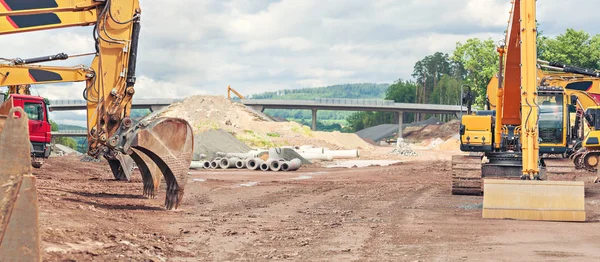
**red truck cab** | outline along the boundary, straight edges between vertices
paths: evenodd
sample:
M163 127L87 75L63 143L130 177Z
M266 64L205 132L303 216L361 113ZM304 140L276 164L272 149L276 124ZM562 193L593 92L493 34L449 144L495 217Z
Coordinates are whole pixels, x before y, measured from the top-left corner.
M24 109L29 119L29 134L31 145L32 166L37 168L41 167L44 158L48 158L50 154L51 132L51 126L48 115L48 107L43 97L27 95L11 94L5 102L6 103L12 103L12 106L6 105L10 107L20 107Z

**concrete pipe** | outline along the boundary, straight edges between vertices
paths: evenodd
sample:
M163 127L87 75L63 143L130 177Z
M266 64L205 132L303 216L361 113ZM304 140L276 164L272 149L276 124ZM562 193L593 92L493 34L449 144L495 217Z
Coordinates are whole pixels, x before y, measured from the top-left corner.
M239 162L239 158L235 157L231 157L233 158L225 158L221 159L220 163L220 167L223 169L233 168L236 167L236 164L238 160Z
M269 164L270 169L273 171L281 171L281 163L286 161L281 159L269 159L268 161L267 159L267 164Z
M358 149L354 149L352 150L326 150L323 152L327 155L331 155L333 158L338 159L357 158L359 157L359 153Z
M204 165L205 161L191 161L190 168L191 169L203 169L204 167Z
M309 148L301 150L302 153L313 153L317 154L318 153L322 154L325 153L325 148Z
M332 156L327 154L313 153L300 153L300 155L304 158L308 160L319 160L332 161L333 159L333 157Z
M246 153L231 153L217 152L216 154L221 157L226 158L231 158L236 157L240 159L256 158L255 157L262 151L252 150Z
M220 165L220 158L219 160L215 159L216 160L211 161L210 166L211 169L217 169Z
M203 163L203 168L206 169L210 169L211 167L211 161L206 161L204 162Z
M200 154L199 157L200 159L204 159L208 156L205 154Z
M301 166L302 162L300 159L296 158L290 161L282 162L281 165L281 170L284 171L294 171L298 170Z
M252 170L256 170L260 168L260 166L263 162L262 159L258 158L253 158L255 159L249 159L246 161L246 165L248 169Z
M270 148L268 154L269 152L269 159L277 159L282 158L281 154L283 153L283 148Z
M263 171L270 171L270 165L266 162L264 162L260 164L260 169Z
M246 160L241 160L241 159L237 161L235 165L237 167L235 168L241 169L246 168L246 162L247 164Z
M301 145L303 146L298 146L298 149L302 150L309 149L313 148L313 145Z

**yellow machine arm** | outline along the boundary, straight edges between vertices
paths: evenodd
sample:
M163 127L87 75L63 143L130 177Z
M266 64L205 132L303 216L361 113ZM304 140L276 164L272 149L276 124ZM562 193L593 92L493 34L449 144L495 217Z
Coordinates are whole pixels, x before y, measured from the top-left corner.
M232 92L236 95L241 99L244 99L244 96L239 93L234 89L229 86L228 86L227 90L227 94L228 100L231 100L231 92Z
M0 64L0 86L18 86L34 84L44 84L70 82L91 81L95 76L93 69L85 66L71 67L44 66L34 65L18 65ZM9 93L17 93L15 92L9 91Z
M167 209L177 208L181 200L193 149L193 137L190 125L184 120L176 118L159 118L153 115L136 122L129 117L134 90L137 52L139 38L141 11L138 0L0 0L0 25L0 34L8 34L76 26L94 25L94 35L96 54L90 67L94 74L91 83L84 89L84 98L87 102L88 154L95 157L104 156L115 159L115 152L131 156L138 166L144 178L144 193L152 197L160 181L155 179L161 172L167 183L167 198L165 202ZM17 85L26 76L24 68L14 79L9 75L5 80ZM63 59L59 57L47 57L29 60L23 64L35 63ZM54 72L60 72L59 68L53 68Z
M2 0L0 3L0 15L6 19L0 19L0 34L8 34L42 30L78 26L85 26L98 23L101 16L98 15L99 7L109 1L81 0L35 0L31 1L15 0ZM132 1L116 1L119 2L134 2Z

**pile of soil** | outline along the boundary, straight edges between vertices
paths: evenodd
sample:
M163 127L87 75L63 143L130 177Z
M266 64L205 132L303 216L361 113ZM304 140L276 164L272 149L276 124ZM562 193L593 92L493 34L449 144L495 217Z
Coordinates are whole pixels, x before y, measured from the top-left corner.
M247 145L253 148L269 148L282 146L311 145L333 149L369 149L373 147L355 134L347 134L311 131L309 127L293 122L281 122L267 121L243 104L232 102L221 96L193 96L181 102L173 104L163 112L162 116L183 118L189 122L196 135L209 130L222 129Z
M460 120L452 120L448 122L443 124L436 124L420 126L411 126L404 128L403 133L403 137L406 141L414 143L421 143L427 140L431 141L439 138L445 141L456 135L459 132Z

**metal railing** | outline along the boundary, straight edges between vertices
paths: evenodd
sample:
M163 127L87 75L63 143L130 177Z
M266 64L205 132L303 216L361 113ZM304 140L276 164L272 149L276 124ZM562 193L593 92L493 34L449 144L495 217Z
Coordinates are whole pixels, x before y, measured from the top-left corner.
M168 105L176 102L180 102L184 100L182 99L175 99L160 98L156 99L135 99L133 100L133 104L137 104L158 105ZM80 100L71 100L61 99L59 100L49 100L50 106L62 105L66 106L71 105L86 105L87 101L79 99Z
M354 99L334 98L316 98L318 99L314 99L315 103L324 104L332 104L355 105L370 105L389 106L393 105L396 103L392 100L374 99Z

